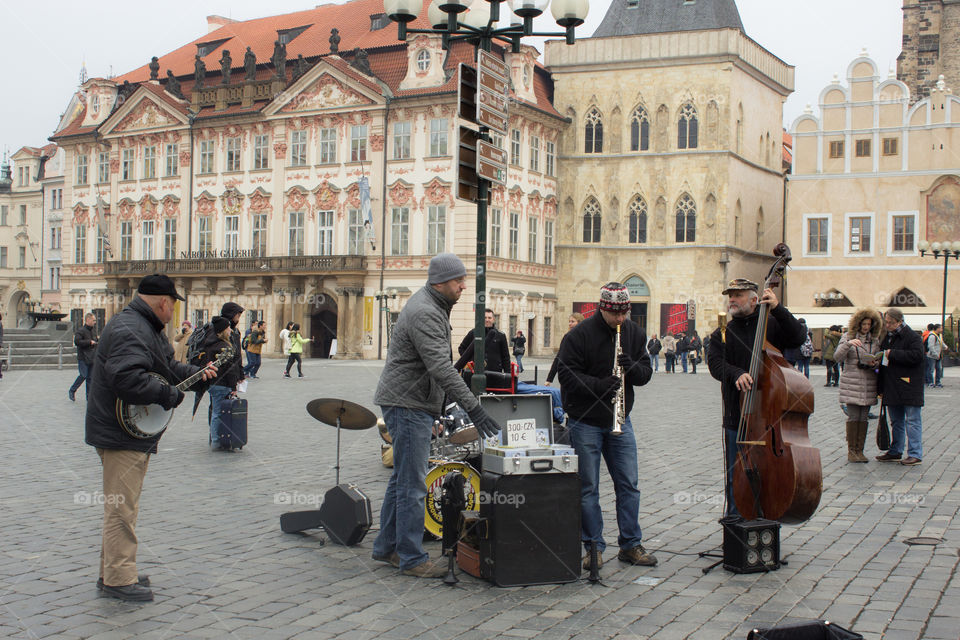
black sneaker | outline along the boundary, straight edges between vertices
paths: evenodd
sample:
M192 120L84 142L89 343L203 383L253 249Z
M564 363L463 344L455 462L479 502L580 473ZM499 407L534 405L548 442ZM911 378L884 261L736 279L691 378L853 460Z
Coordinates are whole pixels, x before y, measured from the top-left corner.
M152 590L137 583L129 585L116 587L104 585L101 594L105 597L110 597L126 601L135 601L139 602L146 601L151 601L155 598Z
M71 401L75 402L76 400L74 391L68 391L68 397Z

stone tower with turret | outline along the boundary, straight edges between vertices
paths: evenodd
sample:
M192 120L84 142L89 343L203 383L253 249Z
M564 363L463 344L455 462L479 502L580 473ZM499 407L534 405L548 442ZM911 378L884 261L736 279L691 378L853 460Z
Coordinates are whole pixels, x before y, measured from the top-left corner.
M960 0L903 0L903 24L902 51L898 59L897 77L910 88L911 104L930 95L931 90L936 86L939 76L943 75L948 86L958 86L960 78Z

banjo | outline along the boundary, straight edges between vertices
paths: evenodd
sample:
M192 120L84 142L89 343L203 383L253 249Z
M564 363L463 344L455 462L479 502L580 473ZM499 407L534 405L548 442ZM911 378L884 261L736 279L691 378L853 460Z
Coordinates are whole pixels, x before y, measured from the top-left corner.
M116 414L118 421L125 432L134 438L143 439L149 439L161 435L169 425L172 420L174 409L165 409L158 404L140 405L126 402L118 398L116 402ZM190 376L174 386L179 390L184 391L201 379L206 370L205 366L202 370ZM219 366L233 357L234 351L233 347L228 345L224 348L213 362L214 366ZM165 384L169 384L168 380L158 373L154 372L148 372L149 376L156 378Z

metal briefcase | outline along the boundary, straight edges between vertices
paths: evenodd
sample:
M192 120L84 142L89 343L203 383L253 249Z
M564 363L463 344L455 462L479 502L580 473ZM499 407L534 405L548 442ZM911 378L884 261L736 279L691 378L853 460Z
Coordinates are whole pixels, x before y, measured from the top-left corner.
M574 455L558 455L528 456L522 455L507 457L485 453L482 457L482 471L503 475L531 475L547 473L576 473L578 469L578 457Z

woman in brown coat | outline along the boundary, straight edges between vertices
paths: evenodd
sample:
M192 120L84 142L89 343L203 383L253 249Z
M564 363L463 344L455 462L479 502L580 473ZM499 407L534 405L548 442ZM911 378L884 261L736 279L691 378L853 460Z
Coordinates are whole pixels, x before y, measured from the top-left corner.
M847 420L846 427L848 450L848 461L866 463L867 459L863 454L868 428L869 409L878 402L878 389L874 358L880 351L881 316L875 309L867 308L856 311L851 317L847 330L841 338L834 352L835 362L845 364L839 382L840 403L847 405Z
M186 356L188 341L192 333L192 326L190 322L184 321L181 326L181 330L174 337L174 359L180 362L186 362Z

